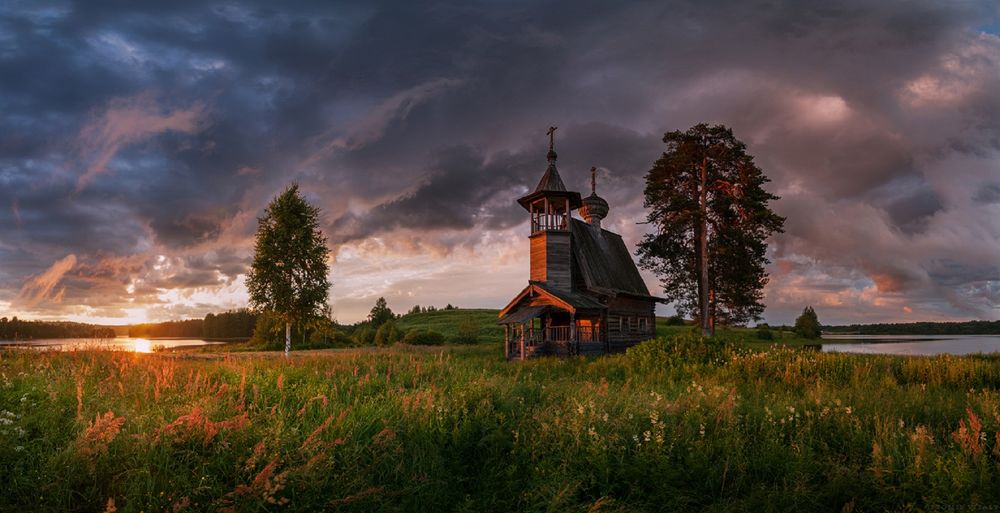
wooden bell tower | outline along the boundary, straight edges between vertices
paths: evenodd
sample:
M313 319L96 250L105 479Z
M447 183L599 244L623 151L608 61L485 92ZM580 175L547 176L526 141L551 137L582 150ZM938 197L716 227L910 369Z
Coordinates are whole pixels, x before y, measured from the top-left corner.
M554 149L554 133L557 127L551 127L547 133L549 137L548 166L535 191L517 200L529 213L531 221L530 248L530 281L557 290L570 291L572 284L572 260L570 228L571 212L582 205L580 193L567 190L556 168L557 155Z

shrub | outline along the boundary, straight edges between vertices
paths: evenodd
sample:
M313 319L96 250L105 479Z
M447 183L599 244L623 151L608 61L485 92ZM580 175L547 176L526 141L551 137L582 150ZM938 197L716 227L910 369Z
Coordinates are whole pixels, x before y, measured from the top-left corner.
M385 321L378 329L374 337L374 344L378 346L387 346L399 341L401 338L401 334L394 321Z
M338 347L349 347L355 344L355 340L344 332L337 330L318 330L310 333L309 338L309 348Z
M774 336L772 331L763 327L756 330L756 337L761 340L773 340Z
M376 332L369 323L364 323L356 329L353 335L353 338L356 344L364 346L371 345L374 343Z
M674 316L667 317L665 321L665 326L683 326L687 324L683 317L679 315L672 315Z
M403 339L403 343L413 345L440 345L444 343L445 337L440 333L434 331L423 329L409 331Z

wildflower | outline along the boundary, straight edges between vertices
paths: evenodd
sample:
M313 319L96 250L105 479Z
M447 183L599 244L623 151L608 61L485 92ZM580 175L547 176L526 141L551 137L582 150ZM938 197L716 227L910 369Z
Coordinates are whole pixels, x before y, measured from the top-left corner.
M116 417L112 411L109 411L103 415L97 415L92 423L90 423L77 440L77 448L79 453L86 456L106 452L109 444L116 437L125 421L125 417Z
M976 456L982 452L985 435L981 430L982 424L979 418L971 409L967 409L968 421L969 421L967 426L965 419L960 420L959 429L952 434L953 439L959 444L963 451L968 454Z
M706 437L705 436L705 426L702 422L702 424L700 424L700 428L699 433L702 438Z

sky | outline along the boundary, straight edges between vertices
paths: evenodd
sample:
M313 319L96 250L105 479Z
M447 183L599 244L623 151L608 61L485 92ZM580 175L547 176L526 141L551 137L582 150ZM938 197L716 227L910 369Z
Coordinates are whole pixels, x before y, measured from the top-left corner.
M224 2L171 0L62 2L7 0L0 4L0 315L117 324L185 318L247 305L245 282L257 221L267 203L291 182L299 183L307 199L321 208L331 253L331 305L340 322L360 321L380 295L398 312L417 304L500 308L525 285L528 274L527 215L514 201L535 185L545 169L546 129L555 125L559 171L570 189L587 190L591 166L599 167L598 191L612 206L604 227L621 233L631 248L647 230L642 202L644 175L664 150L663 133L703 122L730 125L771 180L775 212L787 218L784 232L770 241L765 321L789 324L805 305L813 305L823 323L1000 319L1000 5L991 1L754 0L503 2ZM653 294L661 291L654 275L643 274Z

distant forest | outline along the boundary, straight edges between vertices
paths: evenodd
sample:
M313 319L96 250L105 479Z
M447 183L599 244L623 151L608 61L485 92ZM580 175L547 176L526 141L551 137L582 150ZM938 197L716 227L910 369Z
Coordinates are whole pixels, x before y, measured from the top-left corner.
M129 326L128 335L132 337L150 338L165 337L185 337L215 339L251 338L258 316L246 309L239 309L218 314L209 313L204 319L195 319L157 323L138 324Z
M114 328L66 321L32 321L20 320L16 317L9 319L3 316L0 320L0 340L24 340L54 338L115 338Z
M127 327L127 336L143 338L195 338L218 339L248 339L252 336L258 316L246 309L238 309L217 314L209 313L204 319L196 319L131 325ZM117 335L114 327L64 321L29 321L3 317L0 320L0 340L27 340L57 338L113 338Z
M885 334L900 335L993 335L1000 334L1000 320L994 321L937 322L889 323L879 324L857 324L842 326L824 326L823 331L829 333L835 333L875 335Z

